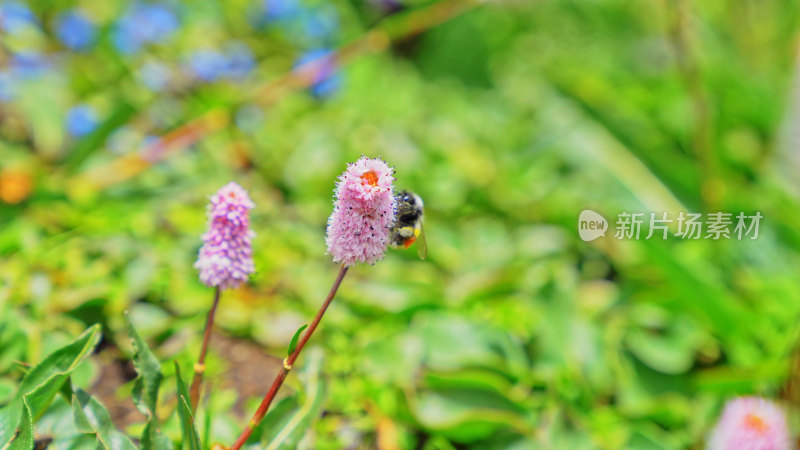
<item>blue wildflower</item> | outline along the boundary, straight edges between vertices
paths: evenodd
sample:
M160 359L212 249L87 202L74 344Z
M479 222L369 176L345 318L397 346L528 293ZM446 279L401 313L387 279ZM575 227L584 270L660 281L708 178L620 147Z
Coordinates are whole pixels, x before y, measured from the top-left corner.
M228 62L222 54L214 50L208 50L204 49L193 52L189 59L189 67L192 73L199 79L203 81L212 81L224 75Z
M0 3L0 28L9 33L15 34L27 27L37 25L36 19L32 11L25 5L16 1L11 0Z
M79 105L70 109L67 114L66 124L68 133L76 137L80 137L91 133L96 127L98 123L98 119L94 110L87 105Z
M56 34L60 41L69 48L75 50L84 50L91 46L95 39L96 35L96 26L80 11L74 10L63 14L57 19Z
M301 8L297 0L264 0L264 20L267 22L272 22L284 20L292 18L299 14L301 12Z
M227 44L224 52L227 58L227 60L225 72L226 76L237 78L242 77L249 73L255 66L255 61L251 50L244 42L232 42Z
M342 76L338 73L334 73L334 74L318 82L311 86L311 94L317 98L326 98L334 94L340 87L342 83Z
M324 98L329 96L336 92L340 86L342 81L341 75L331 57L332 52L327 49L320 48L309 51L299 57L295 64L295 69L302 67L306 70L314 70L310 91L316 98Z
M112 33L112 39L117 49L126 54L136 53L144 44L161 41L178 28L178 20L174 13L165 6L155 3L137 3L133 4L117 22Z

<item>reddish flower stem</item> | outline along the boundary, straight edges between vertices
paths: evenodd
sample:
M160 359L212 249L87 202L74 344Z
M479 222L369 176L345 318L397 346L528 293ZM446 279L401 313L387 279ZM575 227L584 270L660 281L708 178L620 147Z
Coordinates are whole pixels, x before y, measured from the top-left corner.
M221 295L221 289L217 285L214 292L214 299L211 308L208 313L204 331L203 341L200 354L197 362L194 367L194 374L190 389L190 402L193 414L195 413L199 402L202 381L205 369L205 359L207 352L213 326L215 314Z
M318 326L325 312L332 301L349 267L342 264L338 275L331 288L325 300L321 306L313 320L300 339L293 353L284 360L284 366L277 375L267 393L246 427L229 450L239 450L244 444L250 436L255 428L265 416L278 391L282 385L298 356Z

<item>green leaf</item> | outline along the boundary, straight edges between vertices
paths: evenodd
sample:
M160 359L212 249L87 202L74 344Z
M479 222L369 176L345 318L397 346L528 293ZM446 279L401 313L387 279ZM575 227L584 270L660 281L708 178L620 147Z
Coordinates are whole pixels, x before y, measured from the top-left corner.
M71 343L55 351L26 373L13 400L0 411L0 444L6 445L14 438L21 421L23 425L23 430L14 442L16 442L25 437L24 427L29 422L34 423L44 412L65 381L69 378L69 374L90 354L99 341L101 335L100 326L96 324L89 328Z
M639 360L649 367L663 373L676 375L688 372L694 362L695 352L694 343L683 336L677 335L670 329L664 330L662 334L658 334L639 329L630 332L625 341L628 348Z
M192 450L202 450L202 445L200 440L198 431L195 424L188 401L183 395L178 398L180 403L179 408L179 414L181 418L181 423L184 435L184 443L188 441L189 447Z
M159 361L138 334L126 312L126 319L134 352L133 361L138 374L132 392L134 402L139 410L147 417L147 423L142 433L141 444L143 450L154 449L172 449L172 442L160 431L156 410L160 385L163 378Z
M80 140L69 154L65 160L65 165L70 171L80 166L92 153L102 148L108 137L116 130L130 119L137 111L134 107L126 103L118 104L117 108L110 117L93 132Z
M23 398L22 405L22 415L21 422L19 425L19 434L11 443L7 450L30 450L34 448L35 443L33 431L33 415L27 399Z
M287 356L291 356L294 352L296 348L299 338L301 334L308 326L308 324L304 324L297 330L290 342L288 349Z
M210 440L211 425L213 416L212 415L213 411L212 408L206 408L205 410L203 428L203 435L201 441L208 443Z
M460 442L472 442L487 438L503 430L514 430L521 434L529 432L532 428L527 411L494 389L477 385L459 387L457 383L454 387L440 387L434 390L418 392L413 395L409 393L408 399L410 410L416 419L424 428Z
M183 446L188 443L191 450L202 450L202 445L199 436L191 411L191 406L189 402L189 394L185 384L181 377L179 364L175 361L176 382L179 402L178 407L178 411L181 422L182 435L183 439Z
M182 379L179 365L177 361L174 362L176 377L177 392L178 396L182 396L187 399L191 399L186 385ZM190 406L191 408L191 403Z
M70 385L70 392L69 397L65 398L61 395L57 395L47 409L46 413L36 422L35 429L36 445L42 445L48 437L52 440L47 448L53 450L57 449L70 450L106 450L97 445L97 437L93 434L84 434L79 432L76 427L73 413L71 384L68 380L64 385Z
M78 388L73 394L72 399L73 419L78 432L86 434L95 434L96 436L98 449L116 450L134 450L137 448L128 437L116 430L106 409L100 402L82 389Z
M304 435L319 415L323 405L325 394L325 383L321 376L322 358L322 353L320 349L315 349L309 353L304 373L306 390L303 401L298 404L296 399L292 397L285 399L269 412L262 423L264 431L262 438L262 442L267 450L284 450L295 449Z

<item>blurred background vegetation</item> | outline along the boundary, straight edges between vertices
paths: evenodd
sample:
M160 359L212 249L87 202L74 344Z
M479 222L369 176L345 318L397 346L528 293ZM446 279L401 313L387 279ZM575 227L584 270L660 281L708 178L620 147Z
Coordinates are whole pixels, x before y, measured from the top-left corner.
M296 328L310 319L337 273L325 251L324 232L336 175L362 154L382 157L397 169L397 186L414 190L425 199L428 260L420 261L413 250L391 252L377 266L354 267L293 375L258 438L267 442L291 423L289 445L316 449L699 448L725 399L750 392L796 404L799 392L790 377L800 311L800 197L800 75L796 74L800 4L779 0L528 0L489 2L450 1L442 11L426 1L175 0L158 2L1 0L0 16L0 404L10 401L25 368L98 322L104 339L71 380L103 400L119 428L136 433L143 421L130 400L132 370L124 310L162 361L176 360L190 374L213 292L199 283L193 265L204 229L207 198L231 179L250 191L257 272L247 287L225 293L219 308L198 426L207 443L232 443L266 390ZM579 240L576 231L578 213L587 207L613 218L620 212L760 212L763 216L758 240ZM299 66L358 39L377 26L396 39L381 53L383 34L340 64L329 63L315 73L307 90L280 81ZM37 423L37 437L52 438L51 448L77 448L68 404L59 397ZM176 441L181 436L172 389L162 390L164 430ZM444 23L413 34L421 20L437 13Z

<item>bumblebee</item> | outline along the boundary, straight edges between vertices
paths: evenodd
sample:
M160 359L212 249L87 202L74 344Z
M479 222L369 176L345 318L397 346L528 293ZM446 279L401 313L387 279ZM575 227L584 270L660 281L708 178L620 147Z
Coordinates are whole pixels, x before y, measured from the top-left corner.
M422 199L416 193L404 190L395 195L397 206L396 220L391 230L391 245L396 248L407 248L417 241L417 252L421 259L425 259L427 255L427 246L424 232L422 224L424 213L424 204Z

